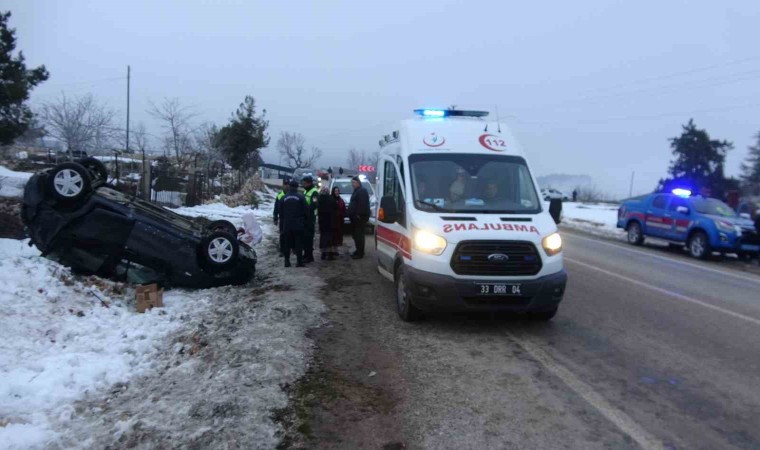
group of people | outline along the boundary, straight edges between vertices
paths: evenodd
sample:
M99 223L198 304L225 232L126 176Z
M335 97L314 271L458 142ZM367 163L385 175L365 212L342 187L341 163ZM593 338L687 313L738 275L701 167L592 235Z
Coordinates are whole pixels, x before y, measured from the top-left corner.
M352 179L353 193L347 206L342 198L340 189L336 187L330 192L326 187L319 191L314 185L312 176L307 176L302 180L304 193L299 193L299 184L297 180L284 180L282 190L277 194L274 207L274 223L279 226L280 236L280 253L284 260L285 267L291 267L291 252L296 258L296 267L303 267L314 260L314 238L317 225L320 233L319 246L322 260L333 260L339 256L338 249L343 243L343 225L345 217L349 218L353 227L353 233L356 249L350 256L355 259L363 259L365 246L364 231L370 216L369 194L357 176Z

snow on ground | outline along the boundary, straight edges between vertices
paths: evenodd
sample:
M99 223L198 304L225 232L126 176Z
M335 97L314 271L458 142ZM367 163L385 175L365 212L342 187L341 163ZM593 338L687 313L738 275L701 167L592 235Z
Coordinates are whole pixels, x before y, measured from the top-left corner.
M174 290L164 293L165 306L141 315L135 312L132 288L93 277L73 276L68 269L39 256L38 251L17 240L0 240L0 342L0 449L142 448L273 448L279 442L280 426L272 421L272 410L288 404L282 387L297 380L304 372L313 345L304 335L309 328L319 325L324 307L317 295L323 283L310 269L283 269L270 219L263 219L264 241L255 247L260 258L255 279L246 286L231 286L197 291ZM240 225L242 215L252 210L243 207L231 208L219 204L174 210L185 215L224 219ZM271 201L252 211L259 217L271 217Z
M595 203L586 203L564 202L562 210L562 220L561 225L565 227L572 228L599 235L617 238L624 238L625 234L623 230L616 228L618 205L613 204Z
M29 178L34 174L31 173L13 171L3 166L0 166L0 197L22 197L24 187Z

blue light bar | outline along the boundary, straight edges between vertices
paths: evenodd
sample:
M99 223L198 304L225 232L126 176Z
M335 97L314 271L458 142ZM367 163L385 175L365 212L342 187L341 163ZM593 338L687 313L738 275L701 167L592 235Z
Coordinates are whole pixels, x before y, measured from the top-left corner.
M421 115L425 117L443 117L447 114L444 110L440 110L424 109L426 110L422 110Z
M692 193L690 190L686 189L678 188L676 188L672 190L673 194L678 196L681 197L690 197Z
M486 117L489 113L485 111L452 110L444 109L417 109L413 111L419 115L423 117L435 118L452 117Z

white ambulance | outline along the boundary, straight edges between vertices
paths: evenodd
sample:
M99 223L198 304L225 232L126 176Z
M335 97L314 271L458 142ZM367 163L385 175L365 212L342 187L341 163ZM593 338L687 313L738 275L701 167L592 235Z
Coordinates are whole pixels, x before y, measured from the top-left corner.
M561 206L554 202L551 215L539 196L539 189L520 146L505 125L486 120L487 111L415 110L417 118L401 122L399 129L381 140L381 159L379 163L377 195L381 197L375 236L378 271L395 284L398 315L405 321L414 321L424 311L439 310L524 312L537 319L549 320L555 315L564 293L567 277L563 266L562 241L556 230Z

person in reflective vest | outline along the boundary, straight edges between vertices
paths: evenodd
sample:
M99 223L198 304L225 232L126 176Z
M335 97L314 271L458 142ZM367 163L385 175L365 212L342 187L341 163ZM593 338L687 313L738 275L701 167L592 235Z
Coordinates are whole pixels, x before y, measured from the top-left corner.
M280 251L280 256L283 257L285 253L285 242L282 223L279 220L282 213L281 208L281 200L286 194L289 190L289 186L290 180L286 179L283 179L283 183L280 192L276 195L275 200L273 215L273 223L277 226L279 226L279 231L280 235L279 239Z
M313 245L316 223L316 218L318 206L318 190L314 185L314 181L312 177L307 175L307 176L303 178L304 194L309 213L307 215L305 222L304 241L303 245L304 257L304 263L314 262L313 253Z

